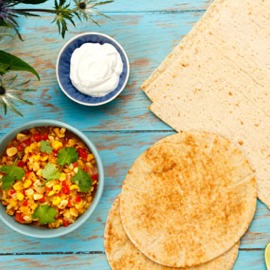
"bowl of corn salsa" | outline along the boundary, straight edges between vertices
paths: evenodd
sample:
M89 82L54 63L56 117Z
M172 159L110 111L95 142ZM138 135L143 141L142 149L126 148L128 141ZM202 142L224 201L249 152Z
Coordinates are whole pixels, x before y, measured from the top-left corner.
M72 232L85 222L95 210L102 195L104 184L104 175L102 161L95 146L85 135L75 128L62 122L53 120L36 120L23 125L8 133L2 140L0 146L0 218L7 225L16 231L28 236L43 238L57 237Z

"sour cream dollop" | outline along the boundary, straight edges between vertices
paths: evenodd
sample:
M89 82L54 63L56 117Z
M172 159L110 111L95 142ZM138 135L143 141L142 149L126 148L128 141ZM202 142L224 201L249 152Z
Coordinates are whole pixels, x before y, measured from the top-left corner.
M70 72L70 78L72 83L77 90L87 95L95 97L99 97L104 96L114 90L117 86L119 82L120 76L123 70L123 63L120 55L113 45L106 43L102 45L97 43L85 43L74 51L71 57Z

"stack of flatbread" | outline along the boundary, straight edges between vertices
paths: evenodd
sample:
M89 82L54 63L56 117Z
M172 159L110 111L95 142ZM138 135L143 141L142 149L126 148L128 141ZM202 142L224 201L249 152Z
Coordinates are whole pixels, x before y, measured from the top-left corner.
M156 143L138 157L128 172L123 184L121 193L115 201L109 213L104 234L105 249L108 260L113 270L147 270L174 270L179 269L209 270L218 269L227 270L232 269L238 253L239 241L251 222L255 212L257 191L254 172L244 154L230 141L218 135L204 132L182 132L169 136Z
M270 59L269 55L270 49L270 0L216 0L202 18L182 40L179 44L144 83L142 88L153 102L149 108L152 112L177 131L189 131L194 130L211 132L222 135L240 147L247 157L256 172L259 199L270 208L270 72Z

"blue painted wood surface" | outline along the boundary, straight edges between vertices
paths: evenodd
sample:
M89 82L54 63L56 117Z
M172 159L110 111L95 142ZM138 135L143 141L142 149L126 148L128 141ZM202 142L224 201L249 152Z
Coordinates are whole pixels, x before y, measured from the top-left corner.
M149 1L141 0L135 1L117 0L101 9L113 19L97 18L102 25L99 27L89 23L78 23L76 28L71 27L64 41L57 33L56 25L50 24L54 17L48 16L37 18L20 19L20 31L26 41L22 42L15 38L10 43L0 44L0 48L16 54L24 59L35 67L41 75L41 82L32 80L32 85L38 90L25 96L33 101L35 106L18 106L25 116L21 118L9 112L6 116L0 115L0 138L14 127L31 120L48 118L64 121L82 130L96 145L99 150L105 166L105 189L101 202L92 217L81 227L76 231L66 236L54 239L37 239L23 236L13 231L0 222L0 269L75 269L110 270L105 256L102 237L108 212L114 199L120 191L123 180L130 166L141 153L155 142L163 137L173 133L172 129L155 117L148 109L150 102L140 89L142 83L160 63L179 41L191 28L194 23L200 18L211 1L201 0L173 0L163 1L159 0ZM99 31L113 36L123 45L130 59L131 75L127 88L116 100L104 106L96 108L88 108L74 103L65 97L58 87L55 74L55 64L57 55L61 48L68 39L79 33L87 31ZM234 269L265 270L263 252L266 245L270 240L270 217L269 210L258 200L256 215L249 229L242 239L238 258ZM50 1L45 5L49 7L54 1Z

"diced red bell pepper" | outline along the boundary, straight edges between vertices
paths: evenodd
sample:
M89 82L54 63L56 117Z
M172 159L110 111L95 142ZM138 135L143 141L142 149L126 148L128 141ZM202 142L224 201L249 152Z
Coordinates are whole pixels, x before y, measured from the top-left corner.
M23 214L21 213L16 213L15 216L15 220L20 223L25 223L24 219L23 218Z
M11 195L15 193L17 192L13 189L12 188L9 192L10 196Z
M39 199L39 202L44 203L46 199L44 195L43 197Z
M70 223L64 219L63 220L63 225L66 227L70 225Z
M20 160L19 162L18 160L17 166L23 168L25 166L25 162L24 162Z
M28 205L28 201L26 199L24 202L23 200L22 206L27 206Z
M67 195L68 194L70 193L70 189L68 185L67 186L66 182L63 182L62 185L62 190L63 194Z
M87 160L87 158L88 154L86 149L81 147L80 146L77 150L79 155L83 160Z
M91 178L93 179L91 180L98 180L98 174L92 174Z
M75 200L77 203L81 202L82 199L78 194L75 199Z

